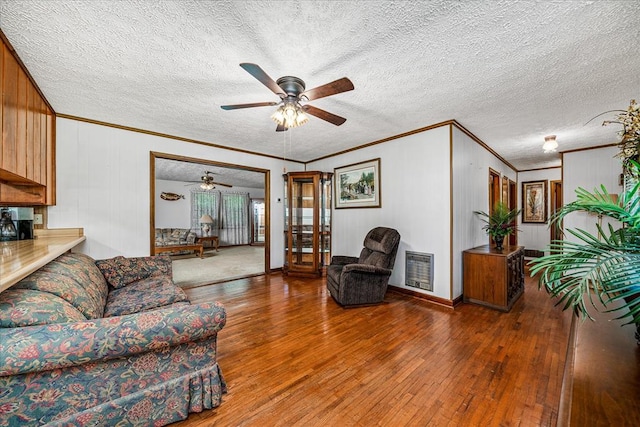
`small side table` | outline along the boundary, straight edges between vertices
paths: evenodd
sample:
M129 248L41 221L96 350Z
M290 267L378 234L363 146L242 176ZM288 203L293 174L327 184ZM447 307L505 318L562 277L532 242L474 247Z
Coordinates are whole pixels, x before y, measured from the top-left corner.
M219 240L218 236L200 236L196 238L196 243L211 242L213 243L213 246L218 253L219 249Z

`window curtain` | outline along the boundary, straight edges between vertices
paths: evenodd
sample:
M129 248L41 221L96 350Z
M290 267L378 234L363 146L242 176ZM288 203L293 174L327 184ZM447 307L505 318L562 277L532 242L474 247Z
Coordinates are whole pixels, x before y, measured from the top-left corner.
M212 234L218 236L220 245L244 245L250 243L250 200L249 193L210 191L195 189L191 189L191 229L201 236L201 227L199 220L202 215L207 214L213 218L214 222L212 225Z
M249 193L225 192L221 193L219 236L220 242L229 245L245 245L250 243L250 217L249 213L250 203Z
M219 226L219 209L221 196L219 191L208 191L196 189L191 189L191 230L196 232L199 237L202 233L202 228L199 220L202 215L208 214L213 218L214 222L211 226L212 234L217 235L216 231Z

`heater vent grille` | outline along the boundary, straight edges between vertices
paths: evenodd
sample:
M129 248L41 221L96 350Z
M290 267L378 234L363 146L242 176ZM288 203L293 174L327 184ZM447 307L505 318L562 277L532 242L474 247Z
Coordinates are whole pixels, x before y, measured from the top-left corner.
M422 253L406 251L405 257L406 261L405 278L405 285L407 286L429 291L433 291L433 254Z

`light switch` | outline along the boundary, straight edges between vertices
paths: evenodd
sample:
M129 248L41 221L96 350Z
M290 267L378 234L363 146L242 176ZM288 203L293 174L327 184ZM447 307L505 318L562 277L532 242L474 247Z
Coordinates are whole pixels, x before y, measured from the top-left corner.
M34 225L42 225L43 223L43 215L41 214L34 214Z

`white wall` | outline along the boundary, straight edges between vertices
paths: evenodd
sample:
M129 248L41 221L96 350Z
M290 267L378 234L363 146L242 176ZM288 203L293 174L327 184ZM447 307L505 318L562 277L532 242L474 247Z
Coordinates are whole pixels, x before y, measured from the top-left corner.
M453 130L453 157L452 161L453 175L453 248L452 299L459 297L463 292L463 272L462 259L464 250L479 246L489 244L489 238L482 228L484 224L473 211L489 212L489 172L490 168L515 182L517 179L515 171L454 125Z
M190 228L191 194L185 182L164 180L156 180L155 197L155 228ZM185 198L174 201L165 200L160 197L161 192L167 192L179 194Z
M337 255L359 255L365 234L372 228L379 225L397 228L402 237L390 284L405 288L405 251L434 253L434 291L423 293L450 300L462 295L462 251L488 242L480 220L472 214L473 210L488 210L488 168L494 169L515 181L515 173L484 148L454 127L453 132L453 160L451 156L451 126L444 126L307 164L306 170L331 171L335 168L381 157L381 208L337 209L332 211L332 254ZM283 195L282 170L295 171L306 169L301 164L155 136L66 119L57 118L57 205L48 209L49 228L84 227L87 240L79 249L95 258L105 258L117 255L134 256L148 255L150 247L150 199L149 152L153 151L271 170L271 267L276 268L283 266L283 203L278 201ZM181 202L160 201L167 204L174 203L182 209ZM406 287L416 293L420 289ZM451 183L451 166L454 177Z
M57 205L48 208L48 228L83 227L87 240L79 247L80 251L98 259L119 255L130 256L141 256L150 254L150 151L165 153L241 165L270 170L271 205L271 268L280 268L283 263L283 205L276 200L283 195L282 167L292 171L305 169L302 164L197 144L192 144L168 138L61 118L56 119Z
M604 184L609 193L621 194L623 188L618 183L619 175L623 172L620 159L613 157L619 152L616 146L602 148L572 152L563 154L563 167L564 171L563 184L563 202L566 204L576 200L575 190L580 187L590 192ZM596 224L598 220L597 216L590 215L583 213L572 213L566 217L563 224L565 230L579 228L588 232L595 236L597 232ZM578 240L567 234L566 239L573 241Z
M516 182L516 172L457 128L449 126L436 128L306 165L308 170L334 171L333 168L381 157L381 208L351 209L333 210L332 237L332 255L358 255L365 235L373 227L383 225L398 229L402 236L394 271L389 283L395 286L449 300L462 295L462 250L488 243L487 235L482 229L483 224L473 213L474 209L488 211L488 179L490 167ZM405 251L424 252L434 254L434 290L431 292L405 286ZM453 149L449 144L453 135ZM453 169L453 183L450 177Z
M191 202L193 183L178 181L156 180L155 209L155 224L156 228L190 228ZM249 197L253 199L264 199L265 190L263 189L240 187L235 186L231 189L216 189L216 191L225 192L234 192L249 193ZM173 201L165 200L160 197L161 192L169 192L184 195L184 199ZM197 183L194 187L197 188Z
M332 213L332 254L358 256L367 232L375 226L386 226L397 229L402 237L390 284L405 288L405 251L414 251L434 254L434 291L425 293L446 299L450 297L450 273L449 264L450 256L449 219L450 215L449 190L449 127L445 126L322 160L308 165L307 170L320 170L330 172L335 168L376 158L381 158L381 208L334 209ZM406 287L412 291L421 292L417 288Z
M518 245L523 246L528 249L544 251L550 243L550 225L548 220L547 223L522 223L522 212L518 219ZM531 171L518 172L518 208L522 209L522 183L532 181L536 181L547 180L547 218L549 218L551 210L551 181L558 181L562 179L562 168L554 168L550 169Z

